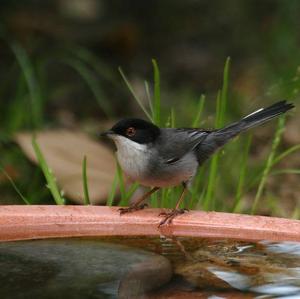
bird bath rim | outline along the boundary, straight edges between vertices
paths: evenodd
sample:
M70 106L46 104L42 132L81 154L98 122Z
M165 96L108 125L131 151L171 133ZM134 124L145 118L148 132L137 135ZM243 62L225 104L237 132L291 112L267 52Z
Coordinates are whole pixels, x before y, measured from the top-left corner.
M147 209L119 216L118 207L96 206L79 206L33 205L29 206L23 205L2 205L0 211L0 241L7 241L33 239L81 237L130 236L159 236L213 238L224 238L251 241L265 240L272 241L300 241L300 220L295 220L275 217L257 216L215 212L191 211L175 218L172 224L158 227L162 217L158 216L162 209Z

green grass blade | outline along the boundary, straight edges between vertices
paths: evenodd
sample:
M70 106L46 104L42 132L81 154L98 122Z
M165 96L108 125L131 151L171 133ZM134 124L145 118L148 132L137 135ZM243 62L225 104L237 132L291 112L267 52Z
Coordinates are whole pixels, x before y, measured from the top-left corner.
M279 170L276 170L271 172L270 175L274 175L289 174L300 174L300 169L283 169Z
M153 106L152 102L152 99L150 91L149 85L147 81L144 81L146 96L147 96L148 104L150 108L151 113L153 116L154 112Z
M161 109L160 82L160 73L158 65L155 59L152 59L153 68L154 72L154 95L153 116L153 120L156 125L159 126L161 125Z
M216 187L217 177L217 171L219 159L219 155L217 152L212 158L210 165L209 175L207 188L206 193L204 200L203 207L205 210L214 209L213 204L214 206L214 201L213 197L214 195L214 191Z
M230 57L227 57L225 64L223 75L223 85L221 91L221 100L220 105L221 105L219 114L217 120L218 118L218 127L224 126L225 114L228 98L228 91L229 79L230 61Z
M117 193L118 181L118 177L117 172L114 177L113 184L112 182L111 190L108 197L106 205L111 206L113 205L116 193Z
M216 186L217 176L217 172L219 157L219 153L215 153L212 158L210 163L209 172L208 183L205 196L204 198L203 207L206 210L212 209L214 204L214 191ZM221 93L219 90L217 97L217 110L216 121L216 125L219 124L220 120L219 121L220 116L221 106Z
M162 190L160 190L156 192L150 196L149 202L151 207L153 208L157 208L161 206L162 205L162 201L160 195L162 192Z
M175 111L173 107L171 110L171 114L170 118L171 128L175 128L176 126L176 122Z
M197 109L197 113L193 122L192 125L193 128L199 127L202 114L204 109L205 101L205 96L203 93L200 97Z
M82 174L83 182L84 200L84 205L90 205L90 201L88 185L87 172L87 158L88 157L84 156L82 166Z
M65 201L61 194L57 185L55 176L54 175L48 166L46 161L39 146L36 141L35 137L33 137L32 142L33 147L40 166L46 179L48 188L49 188L52 195L57 205L62 205L66 202Z
M32 117L33 127L37 128L41 126L43 117L42 114L42 106L43 100L38 82L35 73L34 69L26 52L20 45L16 43L12 43L11 46L13 52L19 64L24 75L25 80L28 87L30 97L31 105L30 105Z
M251 146L252 136L250 135L248 135L244 149L244 151L242 159L240 166L240 171L237 189L234 203L232 212L236 213L239 212L240 212L241 202L243 191L245 181L247 170L247 166L249 154L249 151Z
M273 166L278 163L284 158L289 155L299 150L300 150L300 144L296 144L298 145L295 145L291 147L276 157L274 159L272 165Z
M165 122L165 127L171 128L175 128L176 119L175 118L175 111L173 107L172 107L170 112L170 116L168 118L166 124Z
M142 110L150 121L153 122L153 119L149 112L147 110L142 101L135 92L132 86L122 70L120 66L118 69L126 85L130 91L136 101Z
M161 193L161 199L160 197L161 204L160 202L160 207L165 208L170 207L168 208L173 207L170 204L170 200L171 196L174 196L174 194L172 194L172 188L166 188L162 189L160 193ZM156 201L154 200L151 202L153 203Z
M83 61L93 69L103 78L108 81L111 82L115 83L116 79L110 67L99 59L99 56L95 55L91 50L90 52L87 48L76 46L75 46L70 49L73 54L81 60Z
M24 196L14 182L10 175L1 167L0 166L0 170L9 181L13 188L20 197L24 202L25 204L30 205L30 203L28 199Z
M228 86L229 78L230 58L228 57L225 64L223 75L223 83L221 91L219 91L217 97L216 118L215 125L217 129L223 126L225 117L226 109L228 98ZM211 161L209 175L207 190L205 197L203 206L206 210L211 209L215 209L216 201L214 191L217 185L218 167L220 156L220 152L214 154Z
M127 191L126 190L126 189L123 172L117 160L116 161L116 172L111 189L107 202L107 205L112 206L113 204L114 199L117 192L118 187L118 185L120 190L121 200L119 204L119 206L127 206L129 202L129 200L133 194L137 189L140 185L136 182L131 185Z
M121 199L120 203L118 204L121 206L128 205L128 199L126 194L126 190L124 178L123 172L121 168L121 167L117 161L117 167L116 165L117 170L118 184L120 189Z
M95 75L82 61L74 59L62 59L62 61L77 71L84 80L94 96L100 108L103 110L107 117L113 117L114 113L112 108L108 103L100 87L99 82Z
M24 111L28 103L24 103L24 94L26 94L26 88L27 88L23 73L21 71L21 73L16 81L15 86L15 95L8 107L8 110L5 117L5 122L6 128L5 128L8 134L11 135L23 126L26 122L30 124L31 120L32 122L30 115L26 115Z
M203 183L207 169L206 170L206 165L202 165L198 171L198 172L193 182L191 192L191 196L189 208L192 209L198 208L203 202L203 197L205 194L205 188ZM202 187L201 189L199 188Z
M265 166L263 172L261 179L259 183L258 187L251 210L251 214L253 214L256 212L257 206L259 202L263 192L268 176L271 170L275 155L276 151L281 140L281 137L284 130L285 119L284 115L279 118L278 124L272 144L272 147Z
M201 203L203 202L206 192L205 186L200 194L198 201L193 204L195 205L191 206L197 210L202 210L202 208Z

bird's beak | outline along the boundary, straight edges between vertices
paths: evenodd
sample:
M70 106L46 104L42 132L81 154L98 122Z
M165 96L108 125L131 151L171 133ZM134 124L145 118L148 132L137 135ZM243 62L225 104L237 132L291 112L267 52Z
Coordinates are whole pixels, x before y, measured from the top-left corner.
M100 137L111 137L109 136L116 134L111 130L110 130L100 133Z

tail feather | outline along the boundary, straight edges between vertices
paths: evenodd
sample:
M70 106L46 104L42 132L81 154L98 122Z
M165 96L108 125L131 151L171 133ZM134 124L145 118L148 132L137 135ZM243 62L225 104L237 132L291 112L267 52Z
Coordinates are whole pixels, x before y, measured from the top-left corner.
M246 121L249 125L254 126L258 125L256 124L261 124L275 117L280 115L293 108L295 107L292 103L288 103L285 101L281 101L276 103L269 107L260 109L243 118L242 120Z
M246 116L239 121L231 124L230 125L216 131L216 134L224 135L225 138L232 138L244 131L249 129L267 122L272 119L286 112L294 107L293 103L288 103L285 101L280 101L266 108L262 108Z
M285 101L280 101L268 107L260 109L246 116L239 121L231 124L223 128L212 131L199 146L198 149L199 162L203 162L207 158L214 152L219 148L225 144L230 140L242 132L262 124L286 112L294 107L293 103L288 103Z

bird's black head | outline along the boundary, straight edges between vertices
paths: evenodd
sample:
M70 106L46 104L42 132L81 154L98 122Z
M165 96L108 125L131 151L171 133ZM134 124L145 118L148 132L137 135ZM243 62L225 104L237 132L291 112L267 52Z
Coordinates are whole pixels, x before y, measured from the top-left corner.
M133 118L126 118L128 119L123 119L118 122L110 129L108 134L115 134L123 136L131 140L140 144L144 144L154 142L160 134L160 129L155 125L147 121L141 119Z

